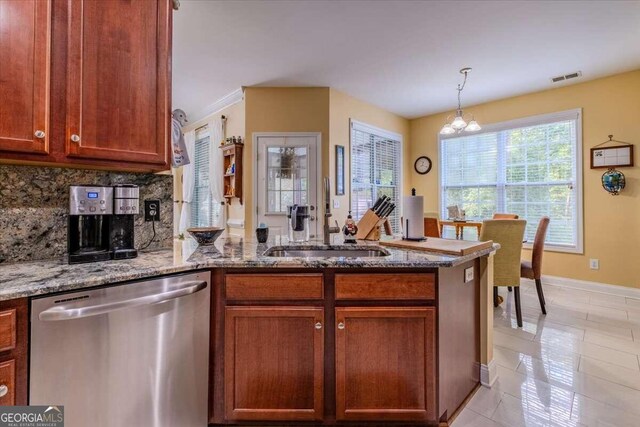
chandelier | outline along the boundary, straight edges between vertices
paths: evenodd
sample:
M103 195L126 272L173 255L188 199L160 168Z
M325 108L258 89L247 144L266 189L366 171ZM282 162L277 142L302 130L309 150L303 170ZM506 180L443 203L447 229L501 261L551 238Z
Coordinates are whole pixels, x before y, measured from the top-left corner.
M472 68L467 67L460 70L459 72L465 76L462 84L458 84L457 89L458 106L456 110L455 116L451 122L451 115L447 117L447 121L440 131L440 135L448 135L464 131L469 132L473 132L481 130L481 126L475 120L473 116L471 116L471 120L468 122L465 120L463 111L461 107L461 93L464 89L468 75Z

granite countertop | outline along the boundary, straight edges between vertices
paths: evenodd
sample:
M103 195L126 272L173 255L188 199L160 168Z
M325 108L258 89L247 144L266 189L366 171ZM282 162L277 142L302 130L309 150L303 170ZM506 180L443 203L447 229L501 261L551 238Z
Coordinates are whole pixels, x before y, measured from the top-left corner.
M452 267L496 250L498 246L465 256L451 256L385 247L391 255L380 257L354 258L306 258L266 257L262 254L270 247L290 244L285 237L277 236L270 238L267 243L259 244L255 239L230 236L219 238L213 246L198 246L193 239L174 240L174 248L149 252L141 252L137 258L129 260L113 261L68 265L66 260L0 264L0 301L79 289L185 271L216 267L235 268L277 267L282 268L330 268L334 267L347 268L429 268ZM340 236L335 236L333 248L341 248ZM313 241L300 246L321 245L321 241ZM361 246L376 246L376 242L360 242Z

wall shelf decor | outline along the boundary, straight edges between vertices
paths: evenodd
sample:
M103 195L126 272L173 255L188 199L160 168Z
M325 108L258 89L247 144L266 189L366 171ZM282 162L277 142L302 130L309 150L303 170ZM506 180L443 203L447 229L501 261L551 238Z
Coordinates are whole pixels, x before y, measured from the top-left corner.
M221 146L223 157L223 168L224 198L230 203L234 197L239 199L240 204L242 204L242 194L243 196L242 176L243 150L244 144L229 144Z
M606 141L591 148L591 169L606 168L610 169L616 167L630 167L634 166L634 148L633 144L613 139L613 135L608 135L609 139ZM616 145L604 146L606 144L610 144L611 143Z

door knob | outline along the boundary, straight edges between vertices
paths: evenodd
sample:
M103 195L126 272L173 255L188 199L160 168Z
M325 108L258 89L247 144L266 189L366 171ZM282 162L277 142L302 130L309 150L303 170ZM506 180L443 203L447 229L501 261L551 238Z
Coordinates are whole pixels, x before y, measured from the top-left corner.
M41 139L45 137L45 132L41 130L36 130L34 134L35 137Z
M76 134L72 134L70 140L71 138L71 141L76 143L80 141L80 136Z
M315 329L319 330L322 329L322 324L321 322L317 322L315 325Z
M0 397L4 397L8 392L9 390L7 386L3 384L1 385L0 386Z
M339 330L343 330L345 329L345 325L344 322L339 322L337 327L338 327Z

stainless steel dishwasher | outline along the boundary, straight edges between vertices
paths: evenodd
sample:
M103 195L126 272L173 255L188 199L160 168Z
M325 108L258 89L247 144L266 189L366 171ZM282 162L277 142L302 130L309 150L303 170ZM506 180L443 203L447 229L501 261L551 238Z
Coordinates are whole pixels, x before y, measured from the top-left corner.
M203 427L207 425L208 411L208 367L210 288L210 272L200 272L125 283L107 287L35 299L31 303L30 405L64 405L66 427L147 427Z

